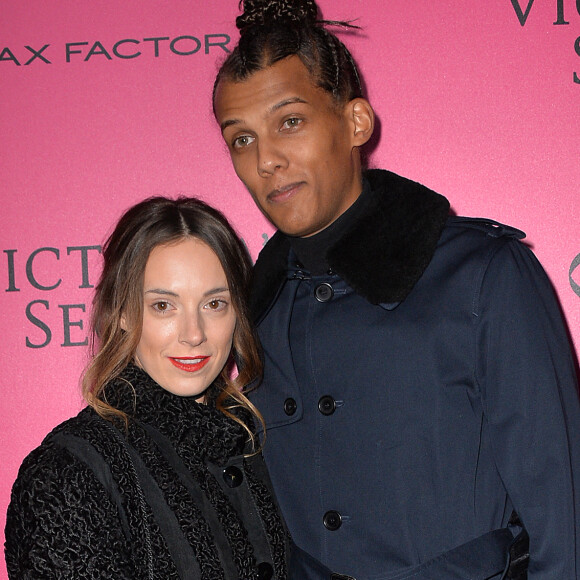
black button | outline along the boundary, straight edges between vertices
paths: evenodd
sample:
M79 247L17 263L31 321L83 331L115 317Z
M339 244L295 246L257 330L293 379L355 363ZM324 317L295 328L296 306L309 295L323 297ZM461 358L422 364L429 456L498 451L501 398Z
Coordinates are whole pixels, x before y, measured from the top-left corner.
M330 395L326 395L321 397L318 403L318 408L321 414L328 416L331 415L335 412L336 406L335 400Z
M315 295L316 299L320 302L327 302L332 299L334 293L333 289L331 285L327 283L321 283L316 287L315 291Z
M296 411L297 409L297 405L296 401L292 398L287 398L284 403L284 409L285 413L289 416L293 415Z
M228 487L233 488L237 487L242 484L243 479L243 475L242 471L238 468L234 466L230 466L225 468L223 472L223 478Z
M325 513L323 519L323 523L326 528L330 531L336 531L341 527L342 523L342 518L339 512L332 510Z
M273 568L271 564L266 562L261 562L263 563L258 564L258 580L270 580L273 576Z

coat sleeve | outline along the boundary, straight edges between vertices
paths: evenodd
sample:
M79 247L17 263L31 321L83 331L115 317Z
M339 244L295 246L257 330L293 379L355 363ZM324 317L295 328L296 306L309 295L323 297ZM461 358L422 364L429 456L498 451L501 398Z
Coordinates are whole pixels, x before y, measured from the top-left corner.
M57 447L48 447L44 445L34 451L25 459L13 488L7 515L5 553L9 579L60 579L133 578L129 546L123 534L116 510L107 493L88 468L65 450Z
M520 242L498 240L496 249L483 272L479 296L474 302L477 319L477 375L496 464L507 492L530 536L529 580L579 579L580 570L580 409L575 364L567 332L550 281L530 250Z

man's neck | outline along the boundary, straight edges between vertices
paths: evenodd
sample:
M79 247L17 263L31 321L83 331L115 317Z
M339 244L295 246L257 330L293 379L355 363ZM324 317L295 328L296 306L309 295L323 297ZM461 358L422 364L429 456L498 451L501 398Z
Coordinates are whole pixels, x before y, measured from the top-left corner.
M289 237L292 248L304 268L314 275L326 273L329 269L326 258L329 249L337 243L347 231L351 229L361 216L365 214L371 192L367 181L363 179L363 190L355 202L331 224L323 230L312 236L306 237Z

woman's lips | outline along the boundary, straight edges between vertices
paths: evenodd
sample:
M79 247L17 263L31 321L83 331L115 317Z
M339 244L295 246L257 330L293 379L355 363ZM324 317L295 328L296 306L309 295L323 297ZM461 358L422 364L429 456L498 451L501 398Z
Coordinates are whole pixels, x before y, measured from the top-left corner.
M169 359L174 366L179 369L188 372L192 373L198 371L204 367L210 360L210 356L201 356L199 357L181 357L179 358L169 357Z

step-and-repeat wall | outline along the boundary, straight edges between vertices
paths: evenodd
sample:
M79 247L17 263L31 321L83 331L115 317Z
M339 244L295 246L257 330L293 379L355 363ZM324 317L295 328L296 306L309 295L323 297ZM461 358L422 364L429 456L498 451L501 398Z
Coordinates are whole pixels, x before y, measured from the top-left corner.
M54 0L30 3L4 0L0 25L0 289L1 293L0 348L0 527L3 531L10 489L22 460L50 429L83 407L77 382L87 357L87 329L93 289L100 273L100 246L123 209L152 194L198 196L226 212L255 257L272 231L236 178L212 115L210 96L217 67L236 42L237 0L110 1ZM580 344L580 9L576 0L497 0L493 2L398 0L319 0L324 18L354 21L362 30L341 35L361 66L368 95L380 120L370 153L370 166L389 168L445 194L458 214L490 217L527 231L527 240L547 270L561 302L577 352Z

